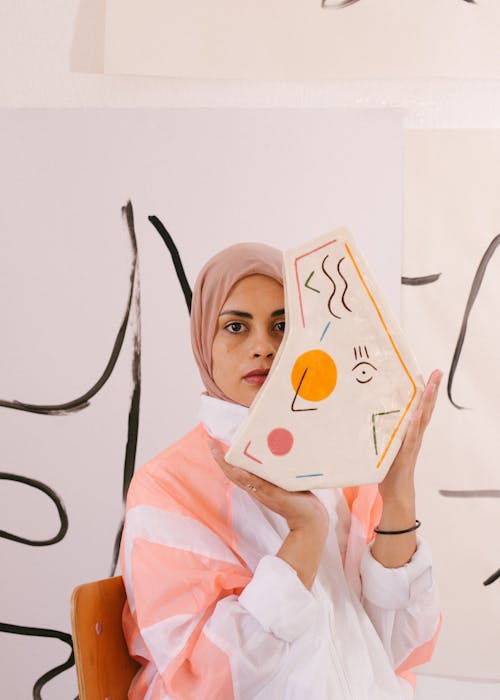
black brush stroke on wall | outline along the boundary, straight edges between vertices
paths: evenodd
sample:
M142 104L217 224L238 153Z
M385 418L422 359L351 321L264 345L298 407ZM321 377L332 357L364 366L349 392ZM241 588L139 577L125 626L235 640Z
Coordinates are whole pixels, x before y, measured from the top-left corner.
M41 692L46 683L70 668L74 665L74 655L72 639L71 635L57 630L16 625L0 622L0 632L4 632L9 634L22 635L33 637L54 638L59 639L70 646L71 652L66 662L51 669L41 676L36 682L33 688L33 700L42 700ZM74 700L79 700L77 696Z
M47 546L58 543L65 537L68 529L68 517L62 499L48 486L40 481L27 477L6 472L0 472L0 480L6 480L21 483L45 493L52 501L57 509L60 522L60 526L58 532L51 538L43 540L33 540L16 535L0 529L0 538L7 539L22 544L33 546Z
M498 246L500 245L500 233L493 238L487 248L479 264L472 283L470 292L467 300L460 330L450 367L447 386L447 393L449 400L454 407L460 410L466 408L458 404L454 401L452 394L453 383L466 336L468 320L480 289L489 263Z
M122 489L122 498L125 503L128 490L134 471L137 444L139 420L139 410L141 383L140 360L141 360L140 319L141 308L139 274L137 263L137 247L132 204L129 200L126 206L122 208L122 214L126 219L130 237L134 251L134 270L137 266L137 291L135 295L134 312L136 324L136 332L134 336L134 353L132 369L133 381L133 390L128 422L128 432ZM192 293L179 252L172 237L160 219L156 215L152 215L147 218L159 234L170 253L176 274L182 290L189 314L191 310ZM122 519L115 537L110 573L110 577L114 575L118 563L121 539L123 532L124 520ZM135 278L131 277L131 298Z
M132 363L133 388L128 420L128 426L123 473L122 496L126 494L134 469L138 430L140 395L140 287L138 282L137 245L134 229L132 204L129 199L126 206L122 208L122 215L126 218L133 256L130 274L130 288L126 310L112 348L111 354L102 374L94 385L81 396L61 404L44 405L13 401L0 400L0 407L15 410L20 410L42 415L52 416L69 415L88 407L91 399L102 389L112 374L122 349L134 300L136 328L134 339L134 351ZM19 482L42 491L53 501L57 509L60 521L60 528L55 536L47 540L30 540L0 529L0 537L31 546L47 546L55 544L64 538L68 529L68 517L62 499L48 486L39 481L7 472L0 472L1 479ZM72 646L71 635L61 631L22 626L0 622L0 631L5 633L58 638ZM65 663L48 671L37 680L33 688L33 700L41 700L41 689L48 681L74 665L73 651Z
M133 303L133 319L135 327L133 339L132 378L132 392L128 416L127 440L125 450L122 484L122 503L125 503L129 485L134 473L138 438L141 388L141 308L140 279L138 263L138 252L134 221L134 217L132 204L130 199L122 209L122 217L125 219L133 251L133 261L130 279L130 291L129 304ZM114 575L118 563L120 546L123 529L123 518L122 518L115 537L110 570L110 576Z
M192 292L184 270L184 268L177 248L171 236L163 224L157 216L153 215L148 217L148 219L156 229L170 252L172 260L185 300L189 313L191 312Z

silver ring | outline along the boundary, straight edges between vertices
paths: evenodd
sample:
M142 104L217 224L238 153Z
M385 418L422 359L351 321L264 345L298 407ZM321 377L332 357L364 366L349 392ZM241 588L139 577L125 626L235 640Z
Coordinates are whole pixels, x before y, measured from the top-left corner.
M257 491L257 488L253 485L249 483L246 486L247 489L252 491L255 492Z

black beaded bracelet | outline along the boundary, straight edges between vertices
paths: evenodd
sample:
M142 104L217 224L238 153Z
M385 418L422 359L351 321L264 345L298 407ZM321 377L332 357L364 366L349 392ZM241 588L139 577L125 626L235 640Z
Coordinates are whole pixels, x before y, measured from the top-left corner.
M408 533L414 531L420 527L421 522L417 519L415 525L409 528L401 530L395 531L379 530L377 527L373 529L375 533L383 535L396 535Z

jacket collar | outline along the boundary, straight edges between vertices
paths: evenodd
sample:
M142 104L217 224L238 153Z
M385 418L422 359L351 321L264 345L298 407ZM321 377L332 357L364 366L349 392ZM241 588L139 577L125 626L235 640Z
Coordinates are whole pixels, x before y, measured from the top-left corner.
M206 394L201 394L200 408L198 414L199 419L204 425L211 436L229 445L231 444L239 428L248 414L249 408L238 404L213 397L211 397Z

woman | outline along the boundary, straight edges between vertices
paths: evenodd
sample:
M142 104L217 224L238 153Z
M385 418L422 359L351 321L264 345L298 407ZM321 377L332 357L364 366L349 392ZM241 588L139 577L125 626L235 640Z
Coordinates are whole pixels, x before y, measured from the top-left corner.
M201 421L193 430L142 467L134 477L129 491L121 557L128 601L122 618L130 652L144 665L130 688L129 699L167 700L296 700L309 696L314 700L376 700L414 697L412 667L430 658L439 626L438 600L432 577L430 552L423 540L416 538L414 469L422 438L435 404L441 373L433 372L396 459L381 485L290 493L224 461L224 453L270 369L284 333L284 305L280 251L261 244L237 244L214 256L201 271L194 288L191 321L193 351L207 392L201 396Z

